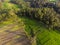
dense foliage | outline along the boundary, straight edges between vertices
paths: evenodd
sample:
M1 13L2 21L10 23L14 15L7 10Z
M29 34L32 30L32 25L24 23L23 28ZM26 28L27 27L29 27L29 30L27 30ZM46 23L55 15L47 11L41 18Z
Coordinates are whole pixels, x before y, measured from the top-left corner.
M55 27L60 27L59 24L60 26L60 23L59 14L56 13L53 8L46 7L38 8L32 8L27 5L27 3L22 0L11 0L10 2L16 5L19 5L15 7L17 8L13 7L15 6L11 4L12 5L11 7L13 8L9 8L9 4L11 3L9 3L5 1L2 3L0 2L1 3L0 6L1 4L0 11L0 18L1 16L0 20L2 20L2 16L4 20L6 20L4 18L9 17L11 15L17 14L18 16L22 16L20 15L25 16L26 16L37 20L43 22L46 26L46 27L50 28L54 28L52 29L57 28ZM18 8L20 9L17 9Z
M18 14L23 15L21 16L26 16L37 20L42 22L47 25L46 26L46 27L51 28L55 29L53 28L58 27L60 27L59 25L60 25L59 23L60 21L57 14L53 9L54 8L31 8L27 9L23 9L18 12Z

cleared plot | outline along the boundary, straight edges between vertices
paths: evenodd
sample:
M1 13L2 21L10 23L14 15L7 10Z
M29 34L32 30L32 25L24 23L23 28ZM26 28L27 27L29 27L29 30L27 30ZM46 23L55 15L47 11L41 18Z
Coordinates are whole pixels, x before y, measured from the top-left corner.
M13 24L13 25L4 26L3 28L0 28L0 45L30 45L31 44L30 41L26 35L24 31L24 30L23 26L19 27L17 24Z

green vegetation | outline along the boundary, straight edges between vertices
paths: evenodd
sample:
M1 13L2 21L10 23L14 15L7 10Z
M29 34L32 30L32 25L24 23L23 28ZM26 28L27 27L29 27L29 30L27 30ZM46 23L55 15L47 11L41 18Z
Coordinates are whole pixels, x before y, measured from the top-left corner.
M56 32L52 29L48 30L46 27L45 28L41 22L37 22L37 21L32 19L32 20L26 17L19 17L23 20L21 21L24 21L25 27L25 29L29 37L30 38L32 34L31 32L30 34L31 30L32 27L32 31L33 30L36 37L37 45L60 45L59 41L60 43L60 34ZM30 26L31 28L28 27Z
M14 32L15 31L21 30L19 29L23 30L23 28L25 32L27 37L29 38L27 39L30 39L31 44L34 45L60 45L60 31L59 33L60 29L60 14L59 14L56 12L55 12L54 8L45 7L39 8L40 7L36 8L36 5L33 0L32 4L33 2L35 7L33 8L34 7L30 7L29 3L25 2L23 1L25 0L10 0L12 1L8 1L0 2L0 7L1 5L0 10L0 28L6 26L7 26L7 27L6 27L0 31L1 32L7 31L5 30L8 28L10 28L6 25L12 25L10 24L14 25L12 24L16 25L10 29L12 30L9 30ZM18 37L14 37L17 38L21 36L16 36ZM46 0L42 1L44 2ZM37 0L36 4L38 2ZM40 5L43 6L43 4Z

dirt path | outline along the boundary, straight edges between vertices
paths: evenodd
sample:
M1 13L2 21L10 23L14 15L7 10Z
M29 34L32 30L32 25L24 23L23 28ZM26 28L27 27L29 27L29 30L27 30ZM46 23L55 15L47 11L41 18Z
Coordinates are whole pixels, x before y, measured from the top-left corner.
M20 29L15 31L11 31L11 29L16 25L11 25L9 26L5 26L7 27L0 28L0 31L2 30L4 32L0 32L0 40L0 45L31 45L30 41L23 30L25 29Z

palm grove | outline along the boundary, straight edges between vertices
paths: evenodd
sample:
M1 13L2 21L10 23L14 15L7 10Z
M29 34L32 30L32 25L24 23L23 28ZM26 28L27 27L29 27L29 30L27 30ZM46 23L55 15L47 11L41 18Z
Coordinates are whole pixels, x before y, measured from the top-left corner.
M44 23L47 28L58 29L60 27L60 19L59 18L60 17L59 14L55 12L53 8L50 8L50 7L43 7L44 4L39 3L39 1L34 1L29 3L30 2L26 3L26 2L24 2L23 0L12 0L10 2L13 3L19 6L20 10L17 11L17 10L16 10L15 9L13 10L13 9L7 9L3 7L3 2L0 2L1 7L0 7L0 16L1 18L0 18L0 22L3 18L9 17L9 13L12 14L10 13L11 11L17 15L19 16L26 16L30 18L32 18L38 20L40 22ZM41 7L36 7L36 4L38 4L38 6L41 6ZM34 7L31 7L32 4ZM4 1L4 2L7 2L7 1ZM34 2L36 2L35 4ZM45 2L45 1L42 1ZM30 4L31 3L31 4ZM10 11L10 12L9 12ZM5 19L4 20L5 20Z
M18 15L19 13L19 17L21 14L21 16L25 16L38 20L40 22L44 23L47 28L58 29L60 26L60 21L59 17L60 17L58 13L54 11L54 9L50 7L46 7L42 6L45 5L38 2L40 1L35 1L31 2L31 4L27 3L23 2L25 1L17 0L18 1L14 0L10 2L13 2L18 5L19 5L20 9L16 14ZM36 7L36 5L37 4L40 6L42 7ZM31 5L35 6L33 7L31 7ZM43 2L45 2L44 0ZM37 2L35 3L33 2ZM20 2L19 3L19 1L20 1ZM29 4L29 5L28 6L28 4Z

